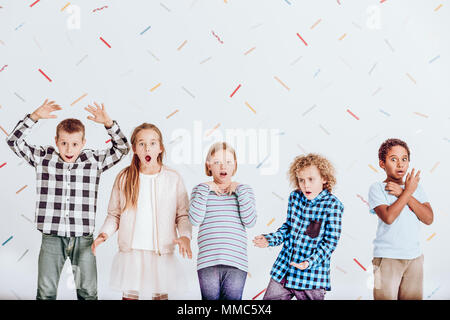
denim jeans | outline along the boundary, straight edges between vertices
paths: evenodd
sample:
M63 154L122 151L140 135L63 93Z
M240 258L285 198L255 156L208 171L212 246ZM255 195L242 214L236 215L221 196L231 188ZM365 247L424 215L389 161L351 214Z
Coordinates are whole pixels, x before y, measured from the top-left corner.
M241 270L235 267L224 265L216 265L198 270L198 276L201 290L202 300L241 300L244 286L247 276L247 272Z
M291 300L295 296L297 300L324 300L325 293L325 289L296 290L290 288L286 288L285 285L286 280L284 278L280 283L276 281L271 278L263 299L264 300Z
M97 300L97 273L96 260L91 250L93 239L93 235L76 237L63 237L54 235L42 234L42 242L39 256L38 267L38 273L37 300L55 300L57 295L57 290L61 272L67 258L70 259L76 287L76 291L78 300Z

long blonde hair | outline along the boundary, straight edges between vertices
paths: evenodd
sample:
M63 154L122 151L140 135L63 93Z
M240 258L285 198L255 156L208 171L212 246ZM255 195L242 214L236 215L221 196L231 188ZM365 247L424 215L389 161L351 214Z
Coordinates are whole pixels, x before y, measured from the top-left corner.
M139 192L139 184L140 162L139 157L134 153L130 166L126 167L119 173L118 177L119 185L122 186L121 191L124 193L126 201L125 208L123 209L132 208L136 209L138 200ZM131 138L131 143L134 152L136 149L137 137L138 133L142 130L149 129L153 130L157 133L159 137L159 141L162 152L157 156L157 161L162 167L163 163L163 158L165 153L165 149L163 144L163 140L161 132L155 125L147 123L143 123L134 129Z

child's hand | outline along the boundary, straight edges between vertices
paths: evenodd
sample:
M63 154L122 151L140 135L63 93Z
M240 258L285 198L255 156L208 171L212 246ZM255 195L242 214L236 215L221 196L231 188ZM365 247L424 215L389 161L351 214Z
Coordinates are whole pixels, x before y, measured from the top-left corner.
M404 191L402 186L394 182L390 182L392 181L388 182L387 183L385 189L388 193L393 195L398 198L402 193Z
M231 182L231 183L225 190L225 192L229 194L230 195L236 191L236 188L241 184L237 182Z
M261 248L265 248L269 246L269 244L267 240L263 235L259 235L254 238L253 242L255 246Z
M309 266L309 262L307 261L305 261L301 263L300 264L292 262L289 264L301 270L304 270L308 268Z
M414 174L415 170L414 167L411 172L407 174L405 181L405 190L413 194L417 188L418 184L420 180L420 171L421 173L420 169L415 176Z
M179 252L183 257L184 259L186 255L189 259L192 259L192 252L190 246L190 239L184 236L181 237L177 239L173 242L179 246Z
M48 102L47 98L44 103L31 114L30 117L35 121L39 120L40 119L44 119L57 118L57 116L56 115L52 115L51 112L62 109L60 106L53 101Z
M85 110L91 113L94 117L90 116L87 117L87 119L91 120L98 123L104 124L105 127L110 128L113 124L113 122L109 116L106 112L103 104L102 102L101 106L94 102L96 108L90 105L87 106L89 107L85 107Z
M106 233L101 233L94 241L92 244L91 249L95 257L96 253L96 247L98 246L105 241L106 241L107 237L108 237Z
M220 195L221 191L218 185L213 181L204 182L209 186L209 187L211 191L215 192L218 196Z

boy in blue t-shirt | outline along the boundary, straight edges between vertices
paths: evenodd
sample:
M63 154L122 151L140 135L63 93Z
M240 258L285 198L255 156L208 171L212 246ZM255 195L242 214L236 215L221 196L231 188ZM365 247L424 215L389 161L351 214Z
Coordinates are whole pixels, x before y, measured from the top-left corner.
M433 221L433 211L423 189L419 184L420 176L420 169L415 175L415 168L407 174L410 158L410 150L404 141L397 139L388 139L379 147L379 166L386 171L387 178L382 182L376 182L371 185L368 198L371 213L379 217L376 236L374 242L374 258L372 262L374 269L374 287L373 291L375 300L408 300L412 299L419 300L423 299L423 256L420 246L419 234L421 222L429 226Z

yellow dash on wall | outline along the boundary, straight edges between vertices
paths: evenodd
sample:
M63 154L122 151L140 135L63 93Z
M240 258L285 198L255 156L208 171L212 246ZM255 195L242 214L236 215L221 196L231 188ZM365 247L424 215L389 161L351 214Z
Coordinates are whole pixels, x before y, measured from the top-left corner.
M440 4L439 6L434 9L435 12L439 10L443 5L444 4Z
M256 47L254 47L250 49L243 54L246 55L253 51Z
M336 270L337 269L345 274L348 273L346 271L338 266L336 266Z
M378 173L377 169L370 164L368 165L370 169L371 168L374 172Z
M406 73L406 74L411 81L415 84L416 84L416 80L408 73Z
M429 241L436 235L435 231L431 236L427 238L427 241Z
M88 95L86 92L85 94L84 94L73 102L72 101L71 106L75 105L77 103Z
M275 220L275 218L272 218L267 224L267 226L270 226Z
M166 119L168 119L176 113L180 111L177 109L176 110L167 116Z
M18 194L22 191L28 186L26 185L24 186L17 191L16 190L16 194Z
M151 89L149 90L152 92L158 88L161 84L162 83L159 83Z
M433 167L430 171L430 173L434 173L433 172L440 163L439 160Z
M348 34L344 33L339 39L339 40L343 40L346 36Z
M0 130L4 132L6 136L7 135L8 137L8 134L5 129L1 126L0 125Z
M185 40L177 49L178 51L182 49L187 42L187 40Z
M256 111L247 103L249 102L245 102L246 106L249 108L256 114Z
M290 88L276 76L273 77L283 86L288 90L290 90Z
M61 10L61 12L65 10L70 4L70 2L68 2Z
M428 118L428 115L423 114L418 112L414 112L414 114L415 114L422 117L427 118Z
M220 123L218 123L214 128L210 130L211 131L207 133L206 136L207 137L213 133L220 125Z
M321 21L321 19L317 20L310 28L311 29L315 28Z

